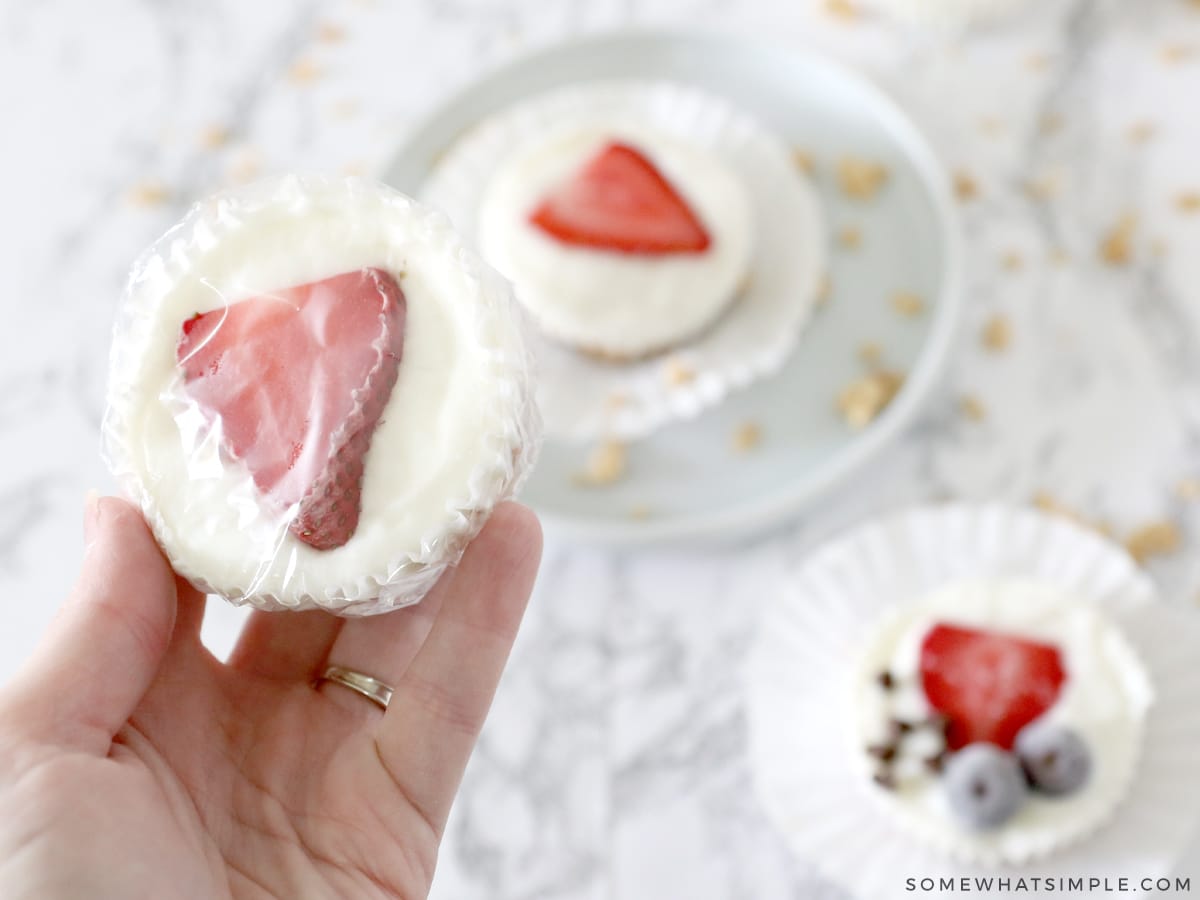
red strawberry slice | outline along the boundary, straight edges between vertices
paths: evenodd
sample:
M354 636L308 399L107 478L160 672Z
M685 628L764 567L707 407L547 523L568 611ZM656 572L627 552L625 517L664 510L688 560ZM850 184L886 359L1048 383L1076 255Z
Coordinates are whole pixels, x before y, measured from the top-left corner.
M947 744L953 751L973 742L988 742L1007 750L1012 748L1017 734L1024 726L1040 716L1055 703L1066 675L1060 652L1055 646L988 630L938 624L926 635L921 648L920 669L924 692L932 707L948 717Z
M702 224L683 199L647 157L626 143L610 143L571 178L552 191L530 215L530 221L553 237L565 243L625 253L654 255L704 252L711 244L710 238Z
M364 269L244 300L184 321L176 353L188 393L210 421L220 420L224 451L247 466L256 486L272 509L283 510L299 503L289 530L301 540L320 551L341 546L353 535L358 523L364 462L370 441L394 385L403 348L405 298L395 279L384 270Z

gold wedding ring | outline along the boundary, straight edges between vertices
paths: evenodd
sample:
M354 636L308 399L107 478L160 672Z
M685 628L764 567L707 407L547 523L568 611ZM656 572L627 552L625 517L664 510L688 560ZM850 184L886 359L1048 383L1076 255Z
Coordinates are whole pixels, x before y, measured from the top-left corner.
M330 682L349 689L365 697L386 711L393 693L393 688L373 677L341 666L333 665L328 667L317 681L318 685L324 682Z

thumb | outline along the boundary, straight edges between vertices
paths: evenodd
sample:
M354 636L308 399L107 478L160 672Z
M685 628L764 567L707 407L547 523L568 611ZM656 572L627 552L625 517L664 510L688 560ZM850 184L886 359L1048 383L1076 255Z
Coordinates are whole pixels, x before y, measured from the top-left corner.
M89 496L85 510L85 550L81 574L73 591L31 659L6 691L4 718L32 736L106 754L114 734L125 724L157 673L173 631L177 600L174 576L138 510L118 498Z

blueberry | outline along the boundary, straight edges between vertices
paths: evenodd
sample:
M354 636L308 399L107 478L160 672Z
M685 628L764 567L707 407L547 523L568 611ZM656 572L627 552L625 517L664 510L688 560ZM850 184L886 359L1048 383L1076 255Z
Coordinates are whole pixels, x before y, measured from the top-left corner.
M1016 739L1015 749L1029 781L1034 788L1046 794L1058 796L1072 793L1082 788L1089 779L1092 767L1092 757L1087 745L1076 732L1063 726L1048 722L1034 722L1021 730Z
M979 830L997 827L1012 817L1022 805L1027 795L1027 783L1019 762L1015 756L991 744L976 742L949 756L943 768L944 783L951 809L966 825Z

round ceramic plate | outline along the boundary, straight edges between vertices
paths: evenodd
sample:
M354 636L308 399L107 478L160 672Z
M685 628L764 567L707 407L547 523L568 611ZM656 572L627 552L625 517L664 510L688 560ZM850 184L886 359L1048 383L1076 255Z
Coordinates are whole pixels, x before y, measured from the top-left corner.
M593 448L567 442L549 441L522 497L540 513L550 533L569 539L637 544L660 540L735 537L795 514L869 463L912 419L933 390L949 350L959 307L960 251L957 222L947 177L923 138L893 102L859 75L789 46L729 36L634 32L561 45L498 70L448 102L412 133L383 176L400 190L416 194L454 143L480 120L521 100L565 84L617 77L671 80L697 86L740 105L811 161L831 236L829 298L809 324L791 358L777 374L731 395L724 403L692 420L667 426L627 448L624 477L602 487L584 487L577 478ZM839 413L836 400L843 387L865 374L859 351L864 344L878 344L888 368L905 374L904 386L888 407L863 430L851 429ZM852 200L837 186L837 163L847 157L877 162L887 168L887 183L872 200ZM902 290L924 299L921 315L899 316L888 301ZM761 438L747 453L735 450L735 435L749 424ZM856 249L842 248L833 235L854 228L861 238Z

